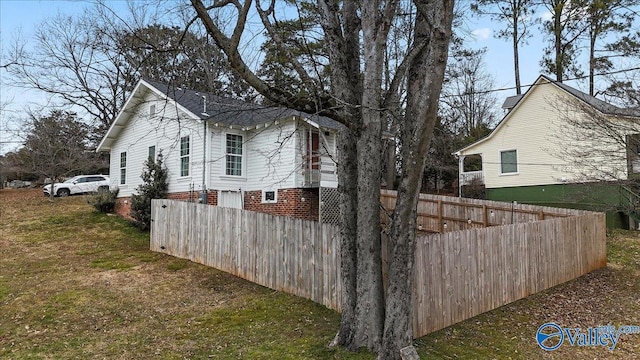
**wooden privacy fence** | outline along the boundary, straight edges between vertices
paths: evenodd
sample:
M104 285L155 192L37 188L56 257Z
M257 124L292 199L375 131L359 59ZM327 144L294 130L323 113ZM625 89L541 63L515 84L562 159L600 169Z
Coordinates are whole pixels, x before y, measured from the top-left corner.
M511 224L560 218L582 214L576 210L538 206L532 205L500 202L466 198L450 197L426 194L420 194L417 207L417 218L416 225L420 231L431 232L445 232ZM388 223L387 213L392 213L395 206L397 196L396 191L382 189L381 194L381 204L385 210L382 214L382 223Z
M339 279L339 229L335 225L321 224L317 222L244 210L171 200L152 200L151 250L161 252L216 268L269 288L307 298L338 311L340 305L341 283Z
M413 298L414 312L414 335L418 337L564 282L606 265L605 215L600 213L535 207L531 205L532 210L566 215L519 223L417 236L416 243ZM234 209L170 200L154 200L152 204L151 249L214 267L267 287L307 298L338 311L341 305L340 256L339 252L340 232L336 226L303 220ZM440 197L443 210L446 202L454 202L453 198ZM522 214L514 219L526 219ZM498 206L490 201L487 206Z

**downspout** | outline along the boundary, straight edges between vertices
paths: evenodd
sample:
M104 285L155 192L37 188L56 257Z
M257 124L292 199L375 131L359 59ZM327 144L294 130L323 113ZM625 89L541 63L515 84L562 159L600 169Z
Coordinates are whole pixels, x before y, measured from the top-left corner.
M207 192L206 180L207 164L207 140L208 136L207 131L207 120L204 120L203 123L204 134L203 135L203 155L202 153L203 158L202 173L202 180L200 196L200 203L207 204L207 197L208 199Z
M206 117L203 121L203 131L204 129L203 138L203 151L202 179L200 201L201 203L206 204L208 199L206 182L207 162L207 140L208 136L207 129L208 129L207 124L207 120ZM203 101L203 110L202 114L208 117L207 110L207 105L206 103L207 99L205 95L202 95Z
M458 197L462 197L462 187L463 175L462 175L464 167L464 160L465 156L458 153L458 154L455 155L458 157Z

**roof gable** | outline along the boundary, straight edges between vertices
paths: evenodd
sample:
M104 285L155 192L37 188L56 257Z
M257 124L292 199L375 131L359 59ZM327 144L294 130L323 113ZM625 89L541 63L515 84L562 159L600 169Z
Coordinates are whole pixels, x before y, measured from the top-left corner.
M606 115L634 117L640 117L640 112L633 109L623 109L596 98L571 87L563 83L555 81L544 75L540 75L534 83L523 95L509 98L508 101L511 109L498 124L491 133L473 143L454 152L454 154L458 155L467 150L492 138L509 120L516 112L521 105L526 102L535 87L542 85L553 85L564 92L569 94L577 98L597 110Z
M164 83L142 79L138 83L125 103L97 148L97 151L108 151L130 118L136 107L141 104L140 98L148 91L155 93L162 99L168 101L173 106L177 106L179 110L195 120L208 121L217 126L223 126L243 128L248 128L278 120L300 118L315 126L337 130L343 126L339 123L329 118L280 107L271 107L220 96L214 94L186 89Z

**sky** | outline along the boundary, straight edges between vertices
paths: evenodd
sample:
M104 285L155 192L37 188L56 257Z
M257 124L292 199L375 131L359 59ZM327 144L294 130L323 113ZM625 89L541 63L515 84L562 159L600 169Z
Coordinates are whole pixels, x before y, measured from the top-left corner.
M0 0L0 49L4 55L11 43L12 39L19 30L26 39L32 36L38 25L45 19L58 13L69 14L81 14L84 8L91 5L90 1L76 0ZM469 14L464 26L464 31L468 34L467 45L473 48L487 47L485 59L486 70L494 78L494 89L508 88L507 90L494 93L499 104L508 96L515 95L513 69L512 50L509 42L502 39L495 39L494 34L502 25ZM0 84L0 103L7 104L0 114L0 154L13 150L19 145L11 135L11 131L16 129L17 125L7 123L12 114L23 113L24 108L31 105L47 103L47 97L37 92L6 86L4 79L5 75L4 70L0 70L1 79ZM521 49L520 59L521 63L521 84L526 85L533 83L540 73L540 60L544 46L543 39L538 29L534 28L532 32L534 36ZM106 0L112 8L126 10L126 2L122 0ZM534 16L541 17L546 16L545 12L540 12ZM569 83L572 87L577 85ZM459 0L462 2L471 0Z

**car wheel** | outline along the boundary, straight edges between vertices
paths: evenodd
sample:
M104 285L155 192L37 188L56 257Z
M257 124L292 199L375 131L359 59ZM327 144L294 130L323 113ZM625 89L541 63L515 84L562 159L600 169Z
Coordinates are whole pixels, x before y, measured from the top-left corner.
M107 186L101 186L98 188L98 192L107 192L109 189L109 187Z
M57 192L57 195L60 197L66 197L70 195L70 190L65 188L61 189L60 188Z

